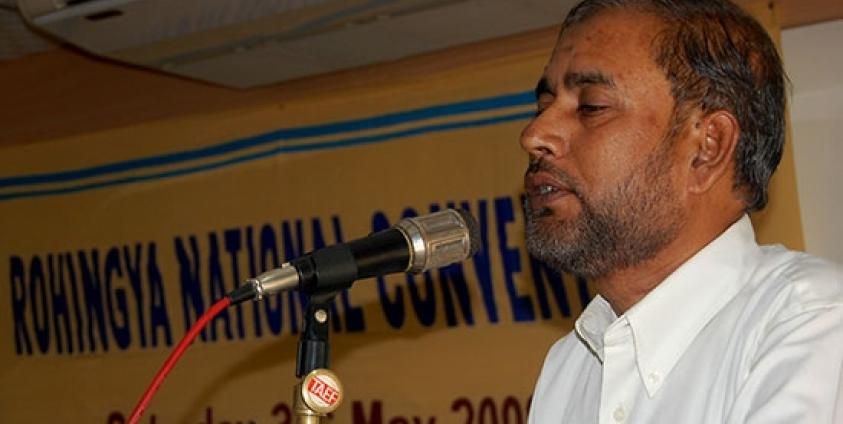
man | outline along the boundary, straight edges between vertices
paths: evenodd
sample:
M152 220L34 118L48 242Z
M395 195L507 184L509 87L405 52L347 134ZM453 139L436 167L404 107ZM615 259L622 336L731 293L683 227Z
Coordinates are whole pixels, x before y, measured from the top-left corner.
M525 182L527 194L527 244L531 253L555 268L590 278L599 293L575 323L575 331L556 343L549 352L535 390L529 422L539 424L555 423L843 423L843 278L839 267L780 247L758 247L747 213L765 206L768 181L781 156L784 136L784 77L777 51L760 25L734 5L724 0L586 0L569 13L537 89L538 114L522 134L521 143L531 159Z

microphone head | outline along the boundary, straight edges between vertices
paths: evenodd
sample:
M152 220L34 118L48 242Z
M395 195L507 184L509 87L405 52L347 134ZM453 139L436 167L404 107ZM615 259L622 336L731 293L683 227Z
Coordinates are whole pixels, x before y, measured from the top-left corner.
M480 248L480 234L477 222L469 213L463 210L446 209L442 211L418 217L405 219L399 222L396 227L404 234L410 248L411 256L407 272L418 273L428 270L445 266L468 259Z
M467 211L463 209L457 209L456 211L462 219L466 227L468 233L469 249L466 259L474 255L479 250L481 243L480 231L479 226L475 218Z

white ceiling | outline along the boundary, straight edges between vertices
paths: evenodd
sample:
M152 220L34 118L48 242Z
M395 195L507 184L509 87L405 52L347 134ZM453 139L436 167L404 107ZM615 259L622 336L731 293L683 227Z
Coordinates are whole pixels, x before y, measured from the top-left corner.
M91 53L117 61L230 87L249 88L388 61L556 25L575 0L177 0L18 0L20 10L34 28ZM49 48L51 44L42 37L31 33L16 16L12 0L2 0L5 18L3 51L0 60L13 58Z
M451 47L557 25L565 11L578 0L0 0L0 63L55 48L61 43L70 44L96 55L139 66L230 87L245 88L267 85L287 80L398 59ZM843 10L843 0L780 0L784 25L806 22L839 17ZM104 19L91 19L104 12L115 15ZM19 8L29 17L30 24L24 23Z

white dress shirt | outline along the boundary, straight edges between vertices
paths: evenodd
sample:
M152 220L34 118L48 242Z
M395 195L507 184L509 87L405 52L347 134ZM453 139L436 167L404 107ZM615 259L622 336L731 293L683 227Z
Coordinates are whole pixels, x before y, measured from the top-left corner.
M778 246L757 246L750 220L745 216L674 272L619 318L602 296L595 297L576 322L575 331L558 341L549 351L536 387L529 419L530 424L630 423L677 424L711 423L724 424L752 423L777 424L843 424L843 273L840 266Z

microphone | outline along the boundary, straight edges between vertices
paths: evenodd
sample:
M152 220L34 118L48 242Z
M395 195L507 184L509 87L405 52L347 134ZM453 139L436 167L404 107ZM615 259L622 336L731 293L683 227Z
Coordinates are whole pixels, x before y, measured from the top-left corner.
M465 260L474 254L479 249L480 241L479 228L474 218L464 210L448 209L419 217L403 219L394 227L371 234L366 237L316 250L248 280L230 295L234 303L248 299L259 300L266 296L283 291L296 290L312 295L328 294L350 287L355 280L401 272L419 273Z

